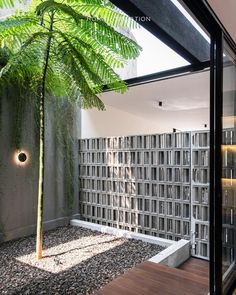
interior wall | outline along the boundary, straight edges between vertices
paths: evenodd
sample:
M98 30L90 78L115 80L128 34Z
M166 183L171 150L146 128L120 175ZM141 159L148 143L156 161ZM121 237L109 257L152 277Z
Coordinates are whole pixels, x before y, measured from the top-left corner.
M82 110L81 119L82 130L81 131L81 138L86 138L114 136L120 136L144 134L150 134L172 132L174 128L184 131L198 130L209 129L209 109L205 108L186 111L167 111L159 112L156 119L145 119L141 117L107 105L106 107L106 111L90 110ZM207 123L207 127L203 126Z

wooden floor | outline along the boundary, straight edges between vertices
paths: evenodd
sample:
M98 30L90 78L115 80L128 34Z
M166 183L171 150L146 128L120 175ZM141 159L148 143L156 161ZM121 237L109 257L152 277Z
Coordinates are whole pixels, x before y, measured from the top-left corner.
M208 272L209 267L208 262L198 259L191 258L184 264L177 269L154 263L147 261L134 267L123 275L117 278L94 294L99 295L169 295L207 295L209 283Z
M203 260L202 259L190 258L189 260L184 263L184 264L179 267L179 269L184 270L190 273L194 273L202 277L209 277L209 261Z

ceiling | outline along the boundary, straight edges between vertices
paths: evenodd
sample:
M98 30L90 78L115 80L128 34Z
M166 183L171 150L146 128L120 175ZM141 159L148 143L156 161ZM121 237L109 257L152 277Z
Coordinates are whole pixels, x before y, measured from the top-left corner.
M124 95L112 92L113 91L106 92L102 94L102 99L105 104L124 111L131 113L135 115L144 117L151 120L156 118L158 114L162 113L162 115L168 112L168 114L173 113L173 116L176 112L183 111L187 111L201 109L205 109L209 107L209 71L186 75L177 77L140 85L131 87L129 89ZM159 101L162 101L162 107L159 106Z
M128 91L124 94L121 94L110 91L101 94L102 101L107 105L138 116L151 120L156 119L158 114L161 116L169 115L168 116L187 113L198 113L209 108L210 102L210 74L209 69L205 71L192 73L185 75L170 78L130 87ZM232 107L232 92L235 93L235 67L228 67L224 69L224 96L225 100L224 105L225 110ZM227 101L227 96L229 96L229 107ZM162 107L158 106L160 101L162 102Z
M208 0L208 2L228 32L234 40L236 43L236 1L234 0L229 0L225 1L221 0Z

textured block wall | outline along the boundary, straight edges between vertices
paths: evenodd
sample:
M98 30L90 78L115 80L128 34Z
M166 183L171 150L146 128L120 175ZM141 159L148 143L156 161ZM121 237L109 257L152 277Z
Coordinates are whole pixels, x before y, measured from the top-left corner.
M79 145L80 194L79 195L81 216L84 220L119 228L174 240L183 238L192 240L192 254L201 257L209 257L209 160L209 132L202 132L190 132L103 138L81 139Z

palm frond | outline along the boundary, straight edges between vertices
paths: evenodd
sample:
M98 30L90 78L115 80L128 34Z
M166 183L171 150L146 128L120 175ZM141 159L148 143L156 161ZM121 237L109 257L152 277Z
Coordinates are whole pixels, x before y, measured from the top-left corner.
M14 16L2 21L0 21L0 41L1 47L2 47L6 46L11 48L14 47L19 50L23 41L35 30L37 26L36 24L37 20L35 18L31 17L26 17Z
M118 52L114 52L110 47L109 40L109 38L106 43L102 43L103 39L97 38L96 39L91 35L91 31L82 28L74 28L73 24L71 27L68 23L68 32L76 38L83 42L87 44L87 46L91 47L93 51L102 56L103 56L107 64L114 69L115 68L122 68L127 64L127 60L121 56Z
M116 7L113 3L108 0L65 0L66 3L70 5L83 4L91 4L104 6L113 8L117 8Z
M92 21L88 21L84 22L83 20L78 23L76 27L71 23L67 22L70 27L70 31L84 41L96 48L99 44L103 47L109 48L110 50L125 60L129 59L133 59L137 57L142 49L135 41L129 38L118 32L112 27L107 25L104 21L100 20Z
M27 81L32 80L31 86L37 88L40 77L40 69L44 55L46 40L51 34L45 27L49 18L49 14L53 11L55 16L55 20L53 33L52 51L50 57L47 78L47 92L61 97L67 95L71 96L72 99L79 99L81 107L96 107L103 109L104 105L96 94L102 91L104 85L117 91L123 92L127 89L126 85L114 71L114 68L119 68L124 67L127 59L136 58L139 54L141 49L135 41L123 35L114 28L122 26L132 27L133 21L119 11L113 4L108 1L102 0L63 0L62 2L50 0L45 1L33 0L30 12L20 15L16 15L2 23L2 31L0 26L0 40L4 46L12 49L14 54L10 59L7 65L2 66L1 73L2 79L7 79L16 72L21 83L25 78ZM37 57L32 51L38 47L42 48ZM36 17L32 12L32 8L36 5ZM12 48L11 44L18 44L18 47ZM36 59L33 62L31 58Z
M97 4L92 1L90 2L92 3L87 3L83 4L79 3L75 5L76 9L76 11L88 17L96 18L102 20L107 24L112 27L115 28L132 29L137 28L139 27L138 23L133 20L133 19L121 12L115 7L111 7L111 6L104 3L103 4L97 3Z
M87 20L87 17L82 15L77 12L70 6L63 3L60 3L53 0L46 0L48 1L44 1L36 7L36 14L39 16L43 17L46 12L51 11L57 11L62 12L67 15L71 16L75 21L76 22L80 21L82 19Z
M100 40L105 47L109 43L109 48L126 59L135 58L138 56L141 49L136 42L129 38L116 31L113 27L117 26L122 27L122 25L128 25L133 23L133 20L127 16L116 11L114 11L109 8L90 5L78 6L76 11L70 6L65 4L56 2L52 0L48 0L40 4L36 9L37 14L42 16L47 11L58 10L64 13L73 19L79 28L83 31L89 33L90 31L91 38L96 38L97 42L100 38ZM95 14L99 15L100 18L94 17L91 15L90 10ZM78 12L80 8L80 6L83 13ZM106 21L106 20L110 22L110 26Z
M111 68L104 57L100 54L94 51L92 47L88 44L73 36L67 35L60 32L56 32L64 39L58 46L59 51L62 43L67 49L81 65L85 77L87 81L91 88L93 88L96 93L102 92L103 88L105 85L110 88L117 91L119 86L119 92L124 92L127 88L126 84L122 81L118 74Z
M104 109L104 105L95 92L95 89L93 89L91 84L91 80L85 78L88 74L82 66L81 62L75 57L75 53L72 48L69 47L67 43L63 42L65 43L60 43L60 49L58 52L58 56L61 62L60 68L64 73L65 78L69 83L70 89L70 93L71 97L78 101L79 105L83 108L88 108L95 107L99 109Z
M25 18L20 18L16 19L18 18L14 19L4 20L0 21L0 33L1 31L2 30L6 30L4 29L15 27L13 28L17 27L30 23L28 22L30 21Z
M32 45L25 48L23 48L15 54L10 51L8 54L9 56L7 64L1 69L0 73L0 77L1 87L8 85L10 86L16 84L20 87L22 92L24 96L24 92L30 90L32 93L37 94L38 88L39 83L41 79L41 72L43 52L41 46L39 48L39 44L35 43L30 44Z
M14 7L14 0L0 0L0 8L10 8Z
M51 36L52 34L51 32L47 32L39 31L40 32L33 33L22 45L21 50L23 50L27 47L31 45L35 42L39 41L40 42L45 42L47 37Z
M83 44L80 40L76 40L76 39L59 31L57 33L62 37L62 41L58 46L58 50L60 51L62 43L65 47L66 47L69 53L73 55L73 57L77 59L77 60L80 64L82 69L83 70L88 82L93 88L97 87L97 91L101 93L102 89L101 86L103 86L104 77L98 74L98 69L94 64L94 63L90 58L91 56L85 54L89 52L82 49L85 49L86 44ZM90 50L92 51L91 47Z

